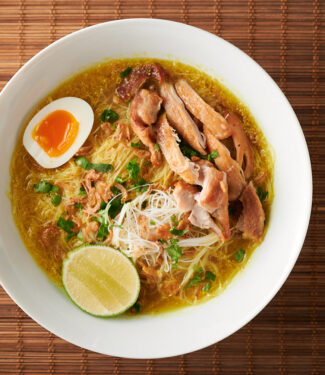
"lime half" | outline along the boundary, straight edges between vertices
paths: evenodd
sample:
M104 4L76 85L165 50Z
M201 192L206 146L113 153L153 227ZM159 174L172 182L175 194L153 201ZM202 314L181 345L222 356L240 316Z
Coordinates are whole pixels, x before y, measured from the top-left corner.
M138 297L140 289L140 281L138 273L135 267L131 261L119 251L107 246L100 246L93 245L80 247L73 251L69 252L68 257L63 261L62 279L65 290L76 305L88 313L96 316L107 317L123 313L135 303Z

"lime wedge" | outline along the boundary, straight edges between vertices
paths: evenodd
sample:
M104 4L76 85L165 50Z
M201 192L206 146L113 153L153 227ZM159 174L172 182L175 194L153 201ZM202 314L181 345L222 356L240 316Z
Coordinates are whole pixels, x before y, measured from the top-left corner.
M63 285L66 291L74 303L80 308L86 312L95 316L106 317L117 315L122 313L132 306L136 301L138 297L140 289L140 281L139 276L135 267L131 261L119 251L107 246L101 246L91 245L80 247L68 253L68 257L63 261L62 277Z

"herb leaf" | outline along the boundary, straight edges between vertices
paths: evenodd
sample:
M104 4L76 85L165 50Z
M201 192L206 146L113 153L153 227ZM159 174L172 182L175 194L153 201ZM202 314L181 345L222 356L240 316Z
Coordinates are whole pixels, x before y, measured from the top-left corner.
M158 243L159 242L162 244L168 244L168 242L164 239L158 239Z
M108 225L103 223L101 223L99 229L97 233L97 237L99 240L99 241L103 242L106 238L108 234L109 230L108 232Z
M192 156L200 156L200 154L192 148L186 143L182 140L180 144L179 145L180 149L184 156L188 157L190 160Z
M183 235L189 231L187 230L178 230L174 227L173 227L170 229L170 233L177 236L185 236Z
M160 151L160 147L156 142L154 145L155 151Z
M55 207L59 205L61 202L62 198L60 194L55 194L52 198L52 203Z
M257 194L261 202L263 202L266 198L268 195L268 191L263 191L263 189L259 186L256 191Z
M53 185L47 181L40 181L40 183L38 184L34 184L34 191L40 193L49 193L52 189Z
M131 142L131 147L136 148L140 148L141 146L140 142L134 143L135 142Z
M240 263L243 261L245 254L245 250L241 248L239 249L234 253L234 257L237 262Z
M101 115L100 117L100 121L103 122L108 122L112 124L118 120L119 116L116 112L111 109L105 109Z
M210 271L206 271L205 276L205 280L210 280L215 281L216 279L216 275L214 274Z
M97 163L94 164L90 162L89 161L86 157L82 156L75 158L75 163L81 167L86 170L90 170L93 169L97 171L98 172L104 172L102 173L110 172L113 170L113 166L111 164Z
M202 291L207 292L210 290L211 286L211 282L209 281L203 286Z
M140 170L140 166L137 161L137 158L133 158L127 165L127 169L129 173L130 178L131 178L137 182L138 182L138 177Z
M218 154L217 150L213 150L208 156L208 160L214 159L218 157L219 156L219 152Z
M200 267L195 273L192 279L185 285L184 290L192 286L195 286L199 285L202 281L202 277L201 276L203 271L204 270Z
M66 233L76 235L76 234L72 232L72 230L74 227L75 223L72 221L67 220L60 216L59 220L58 218L57 226L63 229Z
M87 193L83 185L80 187L80 189L78 195L81 196L87 196Z
M116 216L121 210L123 206L123 204L121 201L122 197L117 197L119 198L114 199L110 202L110 206L108 210L108 214L113 220Z
M131 73L132 69L131 67L127 67L124 71L120 72L120 76L123 78L127 77L127 76Z
M171 238L170 241L171 245L170 246L166 248L166 250L170 256L172 261L176 263L177 263L179 258L182 256L182 252L180 246L177 244L178 240Z

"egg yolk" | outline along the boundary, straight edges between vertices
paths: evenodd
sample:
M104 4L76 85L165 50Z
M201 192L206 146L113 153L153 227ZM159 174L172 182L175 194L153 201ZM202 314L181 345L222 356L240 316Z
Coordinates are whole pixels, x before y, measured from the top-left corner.
M77 136L79 129L79 124L75 117L71 113L64 110L56 110L48 115L34 128L32 136L33 138L50 157L57 157L63 154L71 147Z

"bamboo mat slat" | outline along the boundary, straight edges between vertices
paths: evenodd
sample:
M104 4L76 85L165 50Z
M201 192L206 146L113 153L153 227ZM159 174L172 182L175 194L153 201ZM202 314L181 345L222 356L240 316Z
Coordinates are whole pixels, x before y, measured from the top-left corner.
M284 286L273 300L252 322L230 337L219 343L197 352L173 358L153 360L130 360L111 357L83 350L56 337L42 328L23 313L0 288L0 374L232 374L270 374L316 375L325 374L325 139L325 0L149 0L145 1L133 0L0 0L0 90L22 64L47 45L61 37L78 29L104 21L134 17L148 17L169 19L190 24L214 33L233 43L253 57L278 83L292 104L303 128L309 148L313 167L314 189L314 199L310 226L302 252L293 271Z

